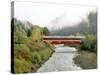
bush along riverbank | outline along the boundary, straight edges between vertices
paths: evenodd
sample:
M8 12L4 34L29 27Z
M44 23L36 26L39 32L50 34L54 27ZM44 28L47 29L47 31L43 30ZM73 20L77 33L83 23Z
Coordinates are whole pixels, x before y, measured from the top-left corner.
M97 45L96 36L92 35L87 35L85 39L83 39L81 44L79 48L79 55L74 58L75 64L76 64L82 68L85 69L96 69L97 67Z
M11 24L14 26L14 44L13 42L14 46L14 63L12 60L11 64L15 63L14 64L14 73L23 73L36 72L39 67L50 58L50 57L54 51L53 52L54 47L50 44L46 42L45 43L42 39L43 33L43 29L35 25L33 25L30 23L29 22L25 23L22 22L16 19L13 19L14 23ZM46 35L46 32L45 33Z

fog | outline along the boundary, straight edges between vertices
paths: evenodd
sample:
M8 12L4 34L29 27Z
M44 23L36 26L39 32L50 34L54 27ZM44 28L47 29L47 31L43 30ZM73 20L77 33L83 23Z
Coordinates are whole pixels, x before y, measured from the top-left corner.
M63 27L64 26L70 26L77 25L75 24L82 20L86 20L87 22L87 18L86 16L90 13L88 12L95 11L96 11L96 7L91 6L75 5L55 4L42 3L26 2L17 2L19 1L15 2L15 9L14 7L15 14L15 18L16 18L23 21L28 21L35 25L38 25L42 27L46 26L47 27L50 29Z

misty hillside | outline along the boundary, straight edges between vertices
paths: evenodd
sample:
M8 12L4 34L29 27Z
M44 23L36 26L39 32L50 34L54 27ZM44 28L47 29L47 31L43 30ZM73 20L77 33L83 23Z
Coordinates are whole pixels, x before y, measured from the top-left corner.
M83 20L78 23L77 23L77 25L71 26L72 27L64 26L65 27L59 28L51 31L52 35L71 35L72 34L72 35L75 35L76 33L82 34L83 36L84 34L96 34L96 30L97 30L97 12L90 12L90 14L87 17L88 18L88 22L85 21ZM67 22L66 25L67 25ZM59 20L60 21L60 20ZM65 20L64 21L65 21ZM65 22L64 22L65 23ZM57 24L57 23L56 24ZM62 26L62 25L61 26Z

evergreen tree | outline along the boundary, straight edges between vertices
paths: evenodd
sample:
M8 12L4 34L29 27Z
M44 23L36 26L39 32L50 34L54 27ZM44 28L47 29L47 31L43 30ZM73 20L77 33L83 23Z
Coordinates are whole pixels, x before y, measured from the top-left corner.
M44 27L43 30L43 34L45 35L49 35L50 33L47 27Z

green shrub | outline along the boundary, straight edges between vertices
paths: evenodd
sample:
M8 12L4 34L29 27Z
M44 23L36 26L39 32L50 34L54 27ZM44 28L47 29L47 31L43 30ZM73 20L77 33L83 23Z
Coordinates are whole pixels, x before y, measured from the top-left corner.
M30 70L33 66L33 64L29 61L27 61L22 58L19 59L15 58L14 61L14 73L19 73L30 72Z
M40 53L35 52L33 53L32 54L32 63L37 64L39 64L41 62L41 58L39 54Z
M15 44L19 44L26 43L28 39L26 35L22 32L21 31L18 31L14 32L14 42Z
M30 59L31 55L31 53L28 47L24 44L15 44L14 49L14 55L18 58L23 57L25 59Z
M46 47L47 48L43 48L43 52L42 49L39 53L42 59L43 60L47 60L51 54L52 52L52 50L50 48Z
M41 28L37 26L34 26L34 27L32 31L32 37L34 42L38 42L41 41L42 37L41 30Z
M46 60L48 59L52 52L53 51L49 48L46 47L42 49L37 52L33 52L32 55L32 60L31 58L32 63L37 64L37 63L41 63Z
M93 52L97 52L97 48L96 47L97 45L96 41L96 37L92 35L87 35L85 39L83 39L81 45L81 49Z

